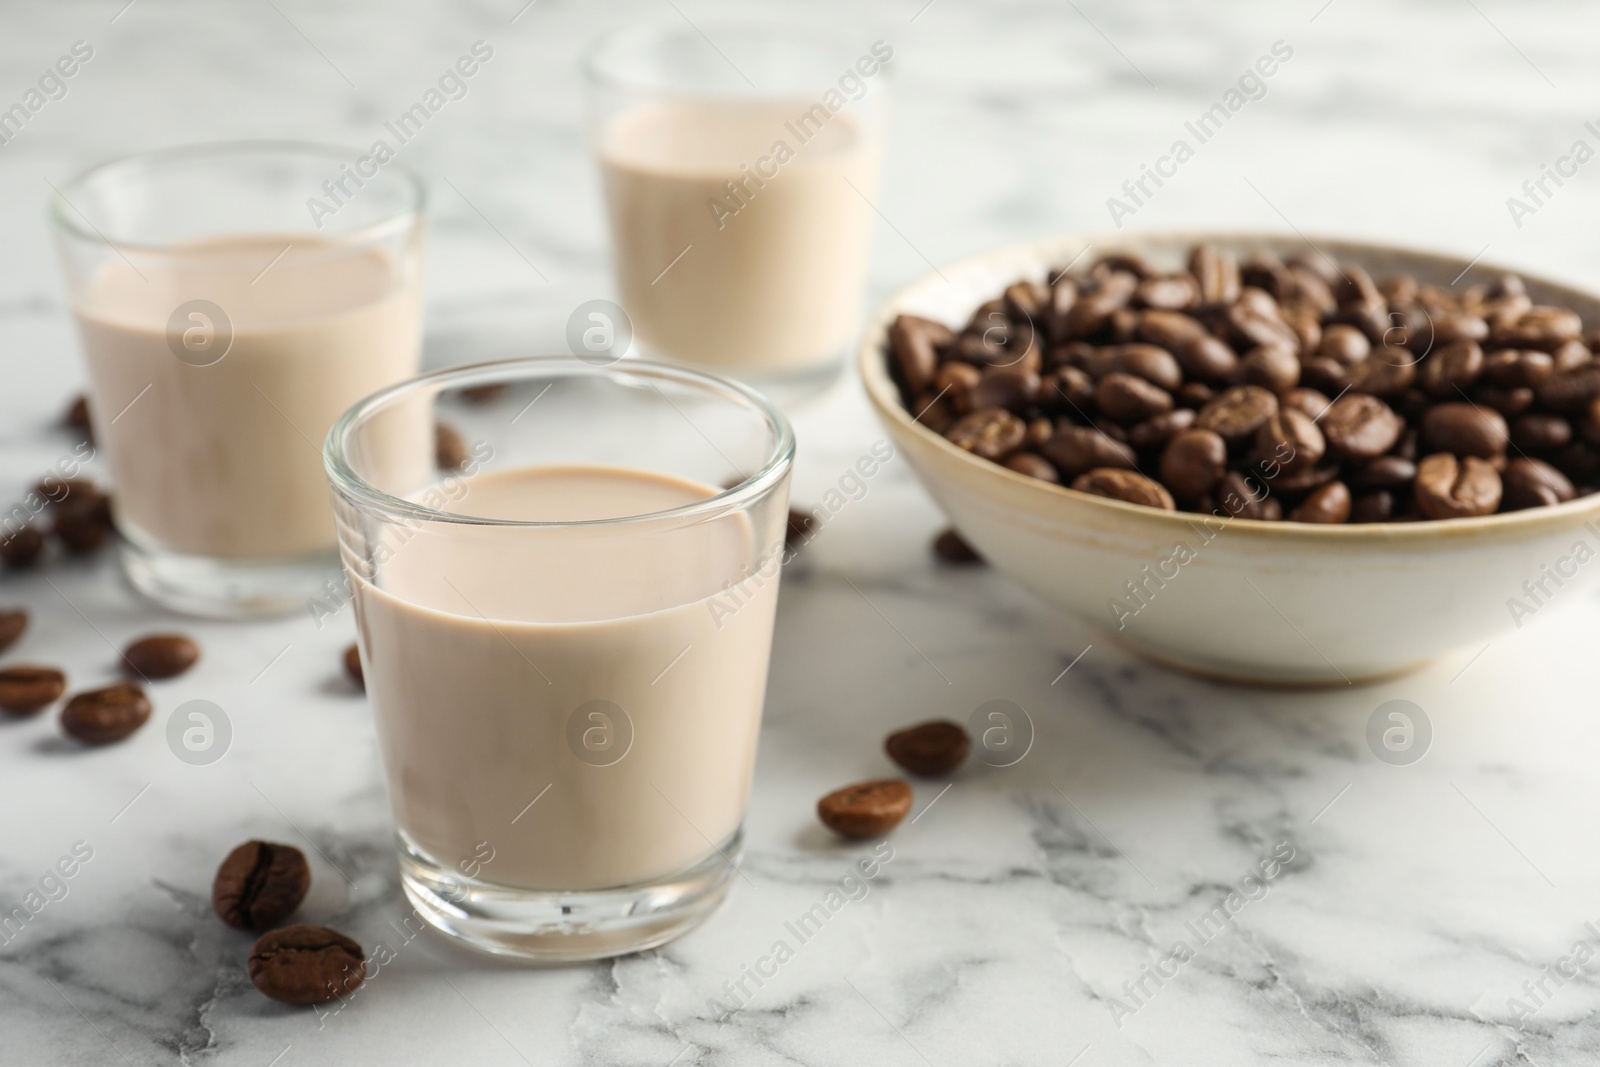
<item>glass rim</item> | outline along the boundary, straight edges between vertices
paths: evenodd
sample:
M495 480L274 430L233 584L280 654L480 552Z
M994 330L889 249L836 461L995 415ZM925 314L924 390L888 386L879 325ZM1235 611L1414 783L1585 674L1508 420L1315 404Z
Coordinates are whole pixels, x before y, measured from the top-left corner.
M795 454L795 437L789 421L764 395L742 383L677 364L641 358L626 359L603 367L574 356L543 355L455 366L411 378L371 394L344 412L330 429L323 448L324 467L333 490L354 505L396 519L487 527L543 529L592 529L725 514L747 509L789 471ZM553 377L589 377L607 379L627 375L672 382L738 399L763 419L773 433L774 442L758 469L740 482L700 500L662 510L601 519L542 521L498 519L433 508L379 489L353 470L346 455L345 442L358 425L403 395L436 386L438 392L532 378L534 370L549 370Z
M110 248L150 255L189 253L180 243L152 243L118 240L104 235L70 200L67 193L81 190L94 180L117 168L130 168L175 161L259 154L297 155L326 158L343 164L361 156L361 150L327 143L278 139L239 139L226 141L193 143L133 153L105 160L78 172L54 190L50 199L50 220L57 229L77 239ZM414 224L423 216L427 202L427 188L416 174L402 164L384 163L383 170L393 172L407 192L406 205L375 222L347 232L318 238L332 245L359 245L379 241Z
M782 16L747 15L741 14L700 19L692 26L663 18L635 21L605 32L591 42L583 53L581 67L588 85L631 94L690 100L735 100L766 99L779 100L802 97L811 90L799 89L777 90L721 91L663 86L621 76L607 69L604 61L610 49L632 37L664 37L671 33L686 33L706 39L701 27L805 34L813 41L843 42L851 39L843 29L812 21Z

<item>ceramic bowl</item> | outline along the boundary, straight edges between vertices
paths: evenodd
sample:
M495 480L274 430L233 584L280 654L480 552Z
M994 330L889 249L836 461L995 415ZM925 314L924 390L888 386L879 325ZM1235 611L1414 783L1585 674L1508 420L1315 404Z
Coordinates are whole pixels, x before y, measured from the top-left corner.
M1453 649L1482 647L1498 635L1530 624L1553 603L1578 599L1577 588L1600 573L1600 493L1555 506L1470 519L1339 526L1268 522L1168 512L1084 494L1015 473L961 450L910 417L888 373L885 354L888 327L900 312L960 326L977 306L1020 278L1043 280L1091 248L1083 260L1117 250L1138 251L1162 267L1179 268L1192 244L1203 241L1237 253L1306 251L1307 240L1299 237L1230 233L1062 236L1009 247L948 264L905 288L874 311L857 358L867 394L897 448L956 528L994 567L1042 598L1149 658L1207 676L1274 685L1357 684L1412 670ZM1377 279L1403 270L1426 282L1466 285L1491 279L1505 270L1452 257L1364 243L1312 238L1315 246L1341 262L1362 265ZM1560 303L1578 310L1589 326L1600 324L1600 297L1522 274L1535 303Z

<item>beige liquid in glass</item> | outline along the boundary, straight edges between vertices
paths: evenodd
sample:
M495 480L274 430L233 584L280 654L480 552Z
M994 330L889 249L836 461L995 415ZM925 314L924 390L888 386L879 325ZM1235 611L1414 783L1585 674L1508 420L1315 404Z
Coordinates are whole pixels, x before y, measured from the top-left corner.
M493 851L477 878L502 885L547 890L598 890L658 879L703 861L738 830L748 798L765 689L778 580L753 578L739 587L737 611L712 609L732 602L723 591L753 570L756 556L748 518L741 514L674 528L662 521L539 529L428 524L397 546L379 569L379 587L355 582L367 690L372 701L394 818L409 840L450 872ZM463 505L475 516L526 521L571 522L647 514L701 500L718 490L694 482L616 467L539 467L496 472L469 479ZM633 739L623 755L584 759L584 732L608 726L573 712L598 700L621 711Z
M302 556L335 548L335 531L320 451L324 437L340 413L371 392L417 373L420 348L420 313L417 278L399 278L392 256L380 249L351 250L312 238L239 237L176 248L161 256L141 255L139 266L113 258L90 280L75 309L89 366L94 430L109 455L119 527L144 547L214 558L256 560ZM169 320L178 306L200 298L221 307L233 329L232 345L218 362L201 367L179 359L168 342Z
M796 102L653 103L634 106L613 118L602 134L599 152L610 217L618 285L643 351L695 364L781 373L827 363L841 354L854 334L861 307L872 218L867 198L875 194L879 152L860 121L846 110L823 122L802 120L807 104ZM736 197L725 186L730 181L742 186Z

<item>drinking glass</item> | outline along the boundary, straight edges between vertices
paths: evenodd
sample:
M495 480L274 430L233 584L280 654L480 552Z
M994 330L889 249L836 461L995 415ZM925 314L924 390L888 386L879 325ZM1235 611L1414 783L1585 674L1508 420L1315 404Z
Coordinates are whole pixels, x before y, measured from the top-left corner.
M859 325L878 178L891 47L816 23L704 20L630 27L601 40L587 57L591 142L602 173L619 297L641 351L762 382L787 382L825 376L835 370Z
M51 216L88 367L88 400L94 437L109 459L123 567L135 587L174 610L223 617L277 613L303 604L336 569L336 539L318 445L342 410L374 390L416 374L419 362L423 189L397 165L352 151L295 143L241 142L150 152L98 166L61 186L51 205Z
M606 367L573 357L540 357L440 371L381 391L346 412L328 435L325 457L398 843L404 889L421 919L473 946L499 954L571 959L614 955L662 943L701 921L721 901L736 870L762 712L785 530L794 439L786 421L764 398L741 385L679 366L634 359ZM442 473L435 465L436 426L448 423L460 437L462 467Z

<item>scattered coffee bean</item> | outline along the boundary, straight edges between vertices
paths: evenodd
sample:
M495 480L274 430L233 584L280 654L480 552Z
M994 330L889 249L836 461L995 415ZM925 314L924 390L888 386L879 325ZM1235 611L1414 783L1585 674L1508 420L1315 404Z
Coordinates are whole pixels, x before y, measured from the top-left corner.
M439 469L449 471L458 471L464 468L468 459L468 450L465 440L458 431L449 425L441 422L435 425L436 463Z
M900 823L910 809L913 793L908 783L899 779L878 779L854 784L835 791L820 799L817 806L818 818L831 830L843 837L854 839L873 838L887 833Z
M166 679L182 674L199 660L200 650L193 640L181 634L157 634L147 636L128 645L123 652L123 661L126 668L146 679Z
M1056 272L1054 283L1015 282L958 328L904 315L891 325L887 357L904 402L924 425L980 457L1043 480L1157 508L1218 509L1252 519L1304 521L1404 521L1475 514L1558 502L1564 490L1540 468L1508 467L1507 451L1539 460L1583 493L1600 482L1600 330L1589 331L1573 309L1535 305L1518 280L1456 288L1401 275L1375 281L1364 269L1316 254L1236 256L1217 247L1191 248L1186 272L1141 255L1114 253L1087 267ZM1455 468L1434 460L1422 480L1415 465L1429 453L1454 456Z
M98 494L74 494L60 504L53 506L53 518L52 531L58 540L70 551L76 554L86 554L100 549L111 536L114 530L109 496Z
M509 391L509 383L499 382L485 385L467 387L460 389L460 395L466 402L477 405L484 405L499 399Z
M363 951L357 942L328 928L308 925L294 925L267 932L254 943L248 962L248 972L252 982L261 993L274 1000L297 1005L320 1004L349 994L362 984L366 976Z
M927 777L943 776L954 772L966 759L970 750L970 739L965 729L957 723L945 720L935 720L892 733L885 740L885 751L892 760L911 774Z
M982 557L953 529L946 529L937 536L932 544L934 555L942 562L954 565L969 565L983 563Z
M365 690L363 670L358 645L353 643L346 648L343 654L343 664L346 674L359 689Z
M35 714L59 699L65 690L66 678L63 672L54 668L24 665L16 665L0 669L0 709L13 715L24 716Z
M815 535L818 528L818 524L813 514L799 509L791 508L788 512L785 531L785 547L791 551L797 551L808 543Z
M63 416L63 425L78 432L84 439L92 443L94 439L87 397L81 393L71 401Z
M65 733L86 744L97 745L123 740L141 727L150 718L151 706L141 687L131 683L118 683L107 687L80 693L69 699L61 714L61 724Z
M298 907L308 892L311 876L304 854L294 846L251 840L234 848L221 864L214 879L212 901L215 913L228 926L242 930L264 930L283 923Z
M24 609L13 609L11 610L0 610L0 652L4 651L17 641L27 629L29 622L29 615Z
M44 538L39 529L31 524L19 528L9 536L0 541L0 560L5 566L13 568L24 568L34 564L42 552L44 545Z

